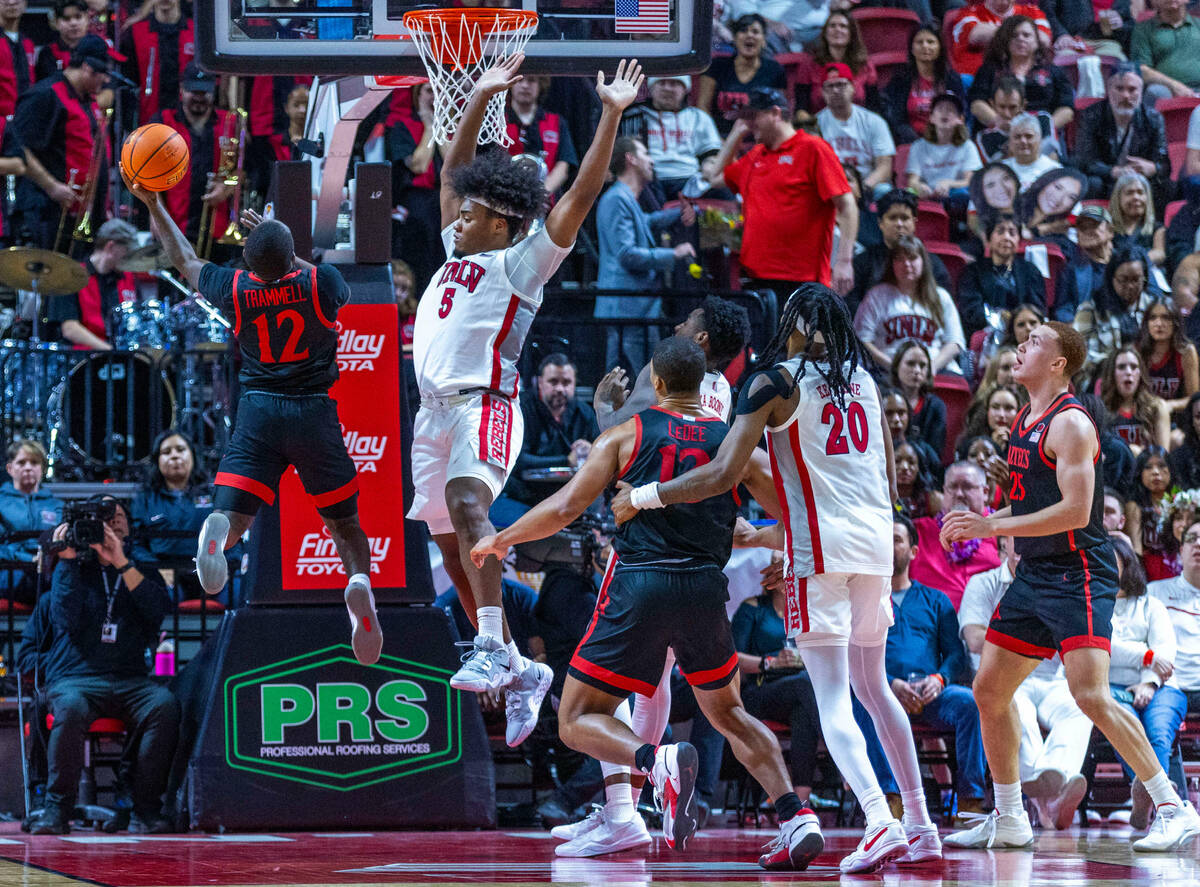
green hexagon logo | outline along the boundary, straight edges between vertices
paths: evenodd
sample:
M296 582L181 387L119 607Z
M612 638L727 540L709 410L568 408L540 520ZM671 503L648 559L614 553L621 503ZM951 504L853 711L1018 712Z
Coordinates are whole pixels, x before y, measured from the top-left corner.
M226 763L232 768L340 791L350 791L456 763L462 756L461 696L449 686L451 671L385 654L371 667L357 663L348 644L338 644L229 676L223 686Z

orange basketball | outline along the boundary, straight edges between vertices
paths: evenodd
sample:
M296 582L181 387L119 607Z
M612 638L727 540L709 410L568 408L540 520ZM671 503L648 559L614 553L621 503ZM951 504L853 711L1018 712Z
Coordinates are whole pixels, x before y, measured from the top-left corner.
M121 167L132 182L152 191L166 191L178 183L188 169L190 157L186 142L178 132L169 126L158 122L138 127L124 141L121 152Z

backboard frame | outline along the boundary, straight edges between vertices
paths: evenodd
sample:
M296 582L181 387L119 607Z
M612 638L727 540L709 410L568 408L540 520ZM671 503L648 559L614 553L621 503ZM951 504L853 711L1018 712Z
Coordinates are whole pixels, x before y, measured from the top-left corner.
M376 0L371 9L373 34L386 29L384 38L343 40L220 39L221 31L228 35L234 6L243 0L213 0L197 6L195 20L197 57L202 67L217 74L260 75L421 75L425 73L411 40L401 36L404 26L387 15L386 0ZM698 73L706 69L711 59L713 0L670 0L676 9L685 5L692 10L690 23L676 17L678 34L675 40L531 40L521 72L528 74L594 76L597 69L612 73L621 57L637 57L647 74ZM297 19L343 18L347 15L334 6L291 13ZM521 7L536 10L538 0L521 0ZM256 17L260 9L247 14Z

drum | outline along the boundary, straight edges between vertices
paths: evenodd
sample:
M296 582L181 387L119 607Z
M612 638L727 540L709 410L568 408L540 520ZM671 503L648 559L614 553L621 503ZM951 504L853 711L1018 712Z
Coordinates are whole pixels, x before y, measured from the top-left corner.
M161 302L155 299L140 301L127 301L114 306L111 313L112 336L115 348L122 350L133 350L139 348L146 348L163 350L169 347L171 342L166 312Z
M153 441L162 430L172 427L175 407L174 393L164 373L150 357L142 353L91 353L75 364L55 391L51 404L58 438L56 447L82 458L87 466L114 469L149 460Z
M53 389L63 378L78 354L71 346L57 343L33 343L22 340L2 340L0 344L0 422L5 441L9 442L19 437L32 436L45 444L49 444L46 424L47 404Z
M205 311L190 298L173 306L170 311L169 326L174 339L185 351L202 350L226 350L231 337L230 327Z

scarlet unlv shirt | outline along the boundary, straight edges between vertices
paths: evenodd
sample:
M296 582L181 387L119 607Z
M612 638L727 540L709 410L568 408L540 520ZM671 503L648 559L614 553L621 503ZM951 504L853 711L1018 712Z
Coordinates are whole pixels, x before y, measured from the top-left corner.
M743 196L745 220L740 262L750 276L775 280L817 281L830 286L835 208L832 198L849 193L850 189L838 158L827 142L799 131L773 150L759 143L723 171L729 188Z
M1000 25L1009 15L1023 15L1032 20L1040 36L1049 41L1053 38L1045 13L1035 4L1015 4L1005 16L994 13L982 3L974 3L966 8L965 12L954 22L951 33L952 37L950 49L951 60L955 70L964 75L975 75L981 64L988 45L970 46L970 34L978 24Z

